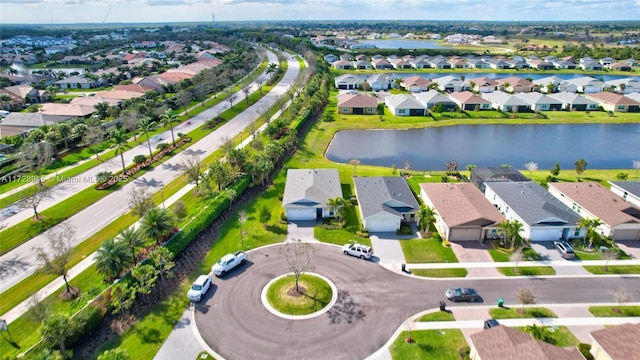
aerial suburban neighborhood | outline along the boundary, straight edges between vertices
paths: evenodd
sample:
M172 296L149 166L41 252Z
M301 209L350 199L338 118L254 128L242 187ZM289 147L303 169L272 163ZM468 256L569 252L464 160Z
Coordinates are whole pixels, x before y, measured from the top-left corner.
M67 12L54 22L36 16L33 23L21 20L37 5L57 13L50 3L35 0L26 4L1 3L0 54L0 353L1 359L469 359L473 360L534 359L636 359L640 351L640 71L640 21L584 21L567 17L548 21L404 20L251 20L253 15L226 22L213 15L182 21L175 9L202 9L200 2L178 1L167 4L131 4L129 12L160 20L136 24L116 6L101 14L87 4L67 3L62 7L105 19L74 22ZM221 9L246 9L244 2L221 3ZM311 2L322 16L327 5Z

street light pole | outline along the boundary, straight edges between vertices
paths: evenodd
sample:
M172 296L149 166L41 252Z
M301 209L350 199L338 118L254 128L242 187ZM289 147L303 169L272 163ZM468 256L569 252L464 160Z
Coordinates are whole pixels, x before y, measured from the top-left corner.
M162 202L163 209L167 209L165 207L164 195L163 192L163 188L161 188L161 192Z

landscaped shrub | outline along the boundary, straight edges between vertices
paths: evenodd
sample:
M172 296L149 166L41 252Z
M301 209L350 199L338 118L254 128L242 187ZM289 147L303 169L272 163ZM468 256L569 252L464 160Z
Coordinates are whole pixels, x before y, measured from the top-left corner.
M280 221L281 223L286 224L288 223L288 220L285 212L283 211L280 216Z
M113 175L112 172L108 171L102 171L104 172L99 172L96 176L97 183L98 182L105 182L109 180L112 176Z
M146 160L146 156L142 155L136 155L133 160L134 163L137 164L141 164L145 162Z
M396 231L396 234L399 235L412 235L413 233L413 232L410 225L406 223L401 223L401 225L400 229Z
M165 143L160 143L155 147L159 150L163 150L167 148L168 146L169 148L169 144Z

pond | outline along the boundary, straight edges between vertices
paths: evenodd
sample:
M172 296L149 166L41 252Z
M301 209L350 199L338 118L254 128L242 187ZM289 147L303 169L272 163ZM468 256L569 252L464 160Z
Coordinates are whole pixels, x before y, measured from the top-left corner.
M445 170L445 164L449 161L457 161L461 170L469 164L480 166L499 166L506 164L522 170L525 163L536 162L540 169L550 169L555 162L559 162L561 169L575 169L575 161L581 158L587 160L588 168L611 169L631 169L634 160L640 160L640 124L575 124L481 125L462 125L403 130L347 130L336 133L324 155L331 161L347 163L352 159L357 159L363 164L389 167L395 165L400 169L404 160L410 160L412 170Z
M448 49L445 47L438 45L436 41L415 40L401 39L392 39L390 40L361 40L357 42L365 44L371 44L380 49Z

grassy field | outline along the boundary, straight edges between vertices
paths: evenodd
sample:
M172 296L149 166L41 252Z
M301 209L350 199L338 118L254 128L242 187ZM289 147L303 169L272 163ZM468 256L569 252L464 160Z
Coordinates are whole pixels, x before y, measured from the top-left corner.
M499 319L527 318L557 318L557 315L549 309L540 307L525 307L525 312L524 314L519 311L523 308L519 305L511 308L493 308L489 310L489 314L492 318Z
M408 344L405 340L410 334L404 330L393 343L390 347L391 358L395 360L417 359L460 360L459 349L466 347L467 343L461 331L457 329L449 329L445 330L431 330L411 331L411 337L414 341Z
M443 246L442 242L433 238L425 239L421 239L404 240L400 241L401 246L407 263L457 263L458 261L451 248Z
M410 270L413 275L425 277L443 278L456 277L467 277L468 271L464 268L452 268L448 269L412 269Z
M507 276L530 276L551 275L555 275L556 273L553 267L549 266L521 266L513 268L507 267L501 267L497 268L499 272Z
M619 306L616 305L612 306L593 306L589 307L589 311L596 317L640 317L640 306L631 306L623 305Z

